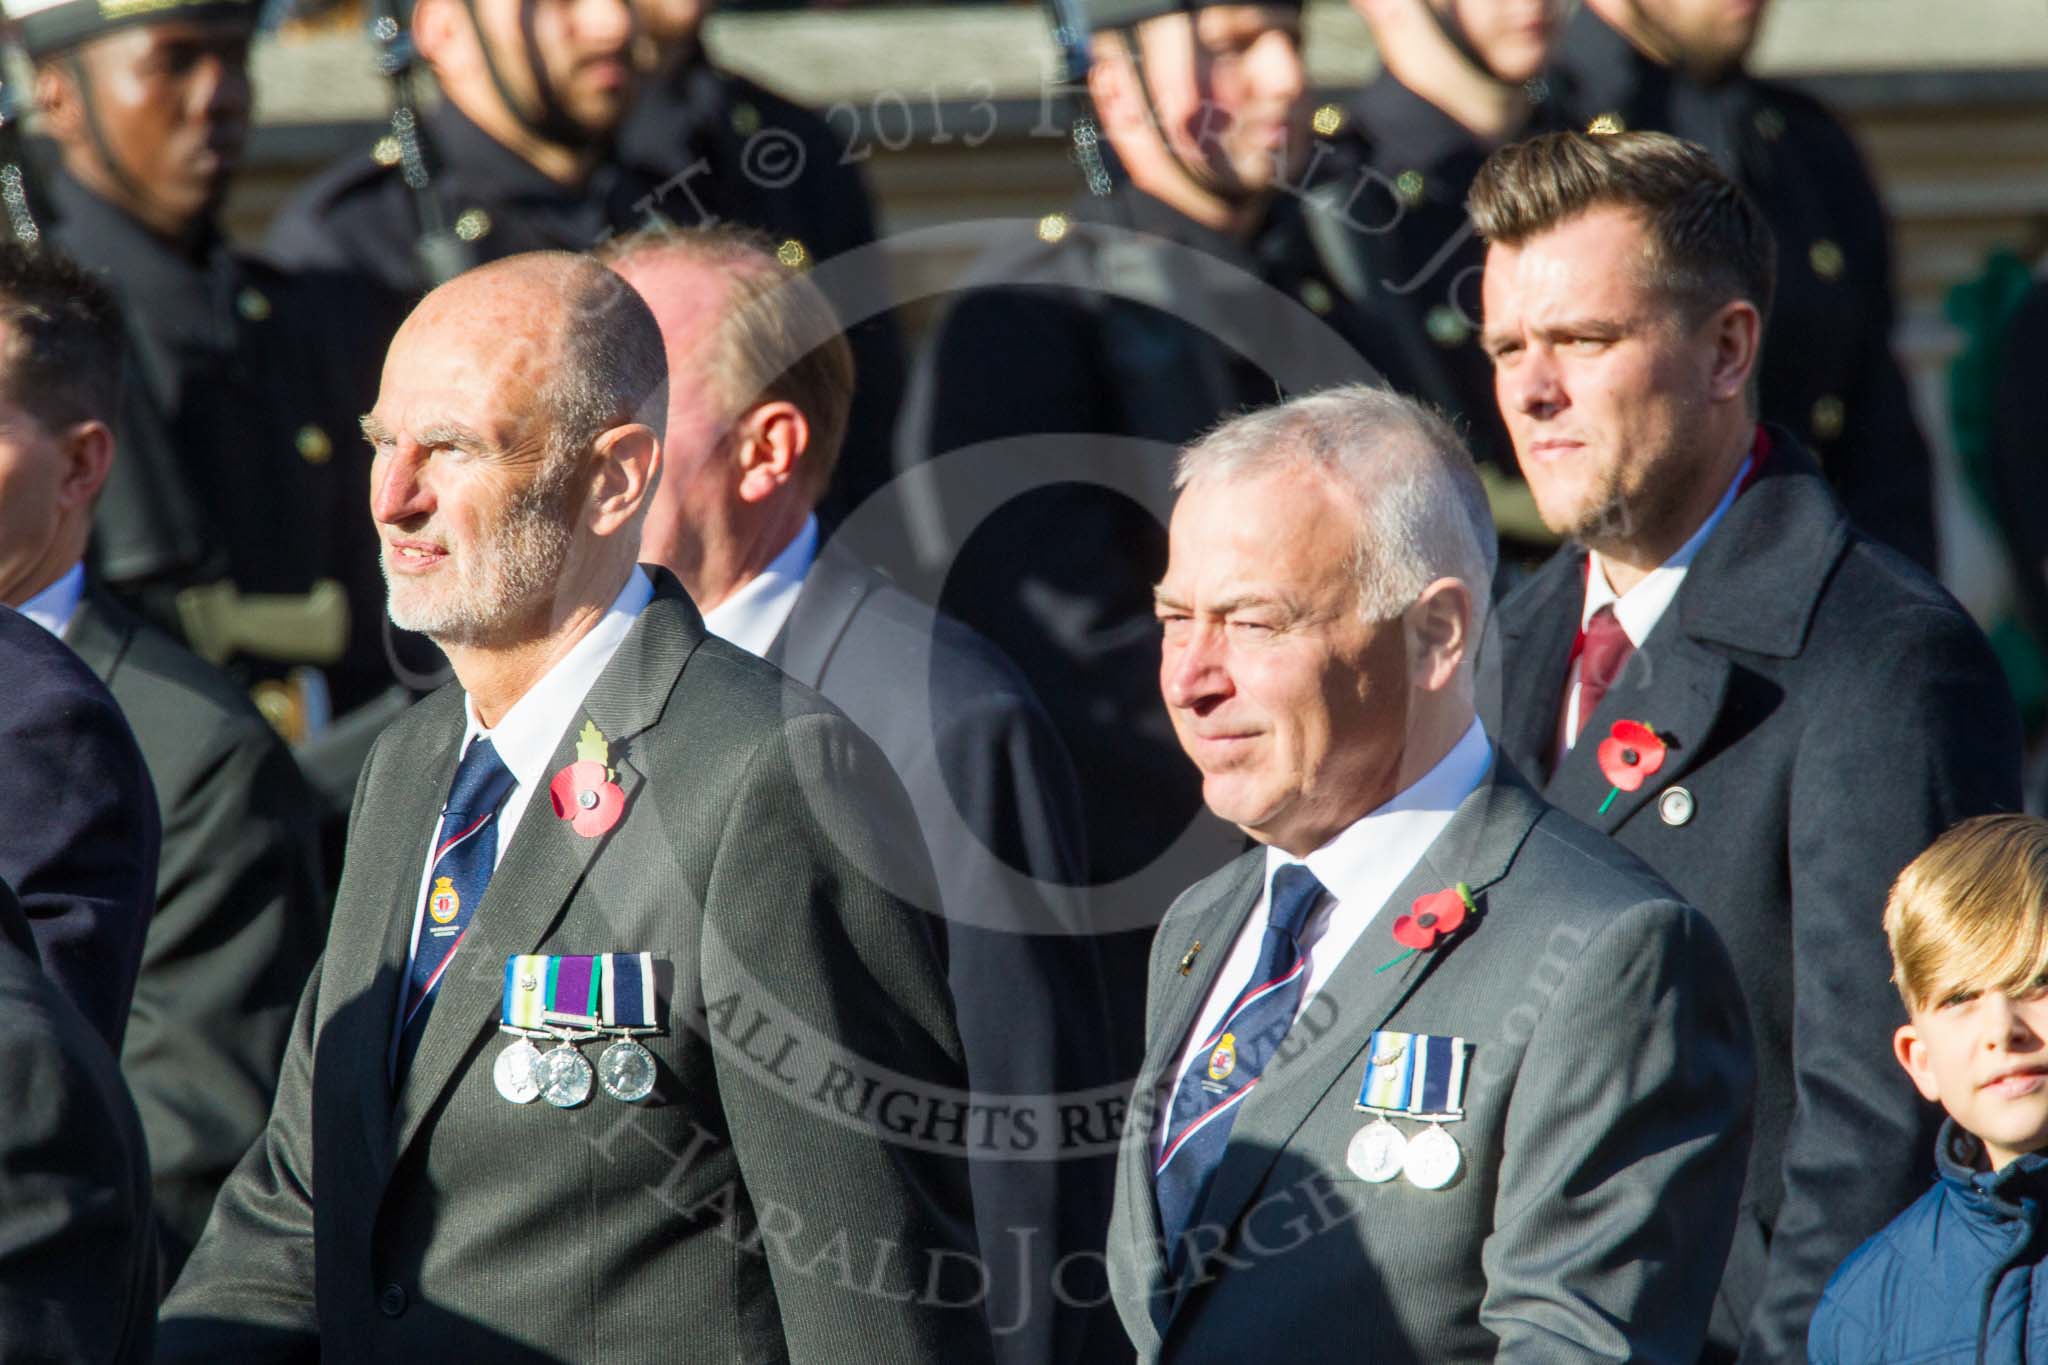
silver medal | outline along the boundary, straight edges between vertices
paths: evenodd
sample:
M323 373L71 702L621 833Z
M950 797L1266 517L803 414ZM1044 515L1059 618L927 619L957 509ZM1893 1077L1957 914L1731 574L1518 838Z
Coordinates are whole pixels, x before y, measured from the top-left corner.
M572 1108L589 1099L593 1082L593 1071L589 1062L575 1047L564 1041L561 1045L542 1055L534 1068L534 1078L542 1098L555 1107Z
M1357 1132L1350 1141L1346 1155L1347 1167L1360 1179L1374 1183L1383 1183L1391 1179L1403 1169L1406 1140L1399 1130L1381 1117Z
M630 1103L642 1100L652 1093L656 1079L656 1065L653 1056L641 1045L629 1038L622 1037L601 1054L598 1064L598 1078L605 1092L617 1100Z
M1419 1188L1429 1190L1440 1189L1452 1181L1459 1171L1462 1161L1461 1151L1454 1138L1439 1125L1433 1124L1427 1130L1407 1141L1402 1169L1409 1182Z
M540 1086L535 1077L535 1070L542 1056L529 1040L520 1038L499 1054L494 1066L494 1080L500 1096L515 1104L528 1104L541 1094Z

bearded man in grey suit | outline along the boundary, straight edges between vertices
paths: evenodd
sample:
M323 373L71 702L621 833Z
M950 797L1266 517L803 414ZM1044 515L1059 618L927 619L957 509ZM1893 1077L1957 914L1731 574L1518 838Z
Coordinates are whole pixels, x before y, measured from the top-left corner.
M873 737L906 785L938 877L935 915L977 1105L957 1130L970 1162L980 1250L988 1280L987 1312L1002 1365L1077 1365L1129 1356L1100 1276L1115 1151L1102 1107L1120 1105L1131 1071L1116 1066L1102 960L1080 910L1084 866L1078 789L1066 751L1022 674L989 642L895 586L838 543L821 541L816 505L827 489L849 424L855 386L854 359L829 302L808 276L779 264L772 243L731 227L615 237L598 253L644 296L663 330L670 361L667 468L643 533L642 558L671 568L703 612L709 632L765 657L830 700Z
M543 252L480 268L428 294L394 340L366 431L375 451L371 494L395 622L435 638L458 678L383 732L358 785L343 876L325 956L300 1006L271 1123L228 1183L163 1317L160 1356L188 1360L985 1361L990 1347L972 1279L972 1214L964 1162L920 1134L919 1116L963 1097L964 1069L943 975L917 911L931 878L905 797L878 751L843 716L754 657L713 638L670 575L635 567L641 523L660 472L666 367L656 321L622 279L583 257Z
M1753 1067L1741 996L1725 953L1707 922L1630 855L1544 803L1495 749L1475 714L1473 676L1495 543L1481 483L1454 433L1428 409L1379 389L1351 388L1308 397L1228 422L1184 454L1158 611L1163 625L1162 689L1182 743L1202 772L1206 804L1263 844L1183 894L1162 923L1150 970L1146 1067L1124 1136L1109 1252L1116 1303L1142 1361L1255 1359L1275 1349L1303 1359L1691 1362L1702 1340L1743 1174Z

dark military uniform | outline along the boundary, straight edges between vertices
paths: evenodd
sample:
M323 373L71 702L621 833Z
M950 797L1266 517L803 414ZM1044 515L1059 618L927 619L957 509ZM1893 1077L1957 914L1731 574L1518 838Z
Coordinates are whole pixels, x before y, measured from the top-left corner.
M1283 196L1249 243L1212 231L1128 186L992 243L915 364L899 437L900 489L929 594L1004 650L1026 673L1073 755L1083 793L1092 880L1101 885L1145 870L1147 880L1115 889L1116 904L1097 907L1097 925L1135 925L1135 909L1159 910L1236 846L1234 835L1160 859L1181 832L1203 816L1199 775L1176 742L1158 690L1159 642L1151 590L1164 572L1175 450L1223 418L1291 393L1374 376L1358 349L1363 333L1315 255L1295 200ZM1149 924L1108 946L1113 980L1140 980ZM1125 992L1119 1039L1134 1046L1142 1036L1141 992ZM1008 437L1024 442L948 459L949 453Z
M1894 315L1887 213L1848 133L1820 103L1790 87L1740 73L1709 89L1643 55L1593 12L1583 7L1568 26L1560 60L1578 127L1606 119L1604 126L1671 133L1702 144L1754 196L1775 230L1779 245L1777 295L1768 324L1760 377L1763 418L1788 427L1815 452L1855 524L1932 569L1936 556L1930 453L1913 415L1904 377L1890 347Z
M112 589L245 683L276 683L294 664L320 663L332 711L344 711L390 683L373 627L383 614L364 488L343 457L361 444L354 425L374 396L387 313L352 280L290 276L236 253L218 234L183 252L79 185L46 153L38 180L40 215L60 249L108 278L124 308L131 354L121 418L121 449L96 510L91 563ZM341 580L351 600L331 619L354 622L354 635L341 659L307 659L259 618L236 624L195 612L194 589L305 597L323 580ZM258 702L289 737L300 738L308 718L293 705L318 704L317 690L259 687Z
M659 206L678 225L723 218L758 229L781 244L785 261L826 261L873 244L877 231L859 163L868 153L855 153L824 118L744 77L723 71L701 59L680 64L646 88L619 134L622 159L661 170L666 183L679 176ZM820 513L829 525L860 504L890 478L889 441L904 381L904 357L887 290L887 269L878 264L847 279L826 271L818 279L846 326L858 376L845 446Z
M1491 363L1480 344L1481 288L1485 249L1465 210L1466 195L1489 151L1461 123L1385 72L1344 103L1322 106L1313 120L1321 141L1312 169L1317 212L1308 216L1344 293L1378 318L1394 354L1381 366L1407 391L1449 414L1479 461L1506 547L1547 554L1555 539L1538 520L1498 409ZM1545 85L1522 137L1565 127L1566 116Z
M648 91L621 131L617 155L599 164L585 185L569 186L551 179L446 102L423 118L433 195L446 222L477 264L533 249L589 250L615 234L657 224L739 223L773 235L785 263L797 267L873 241L873 224L857 173L842 164L843 147L818 117L743 80L694 63ZM399 174L399 146L387 136L370 151L329 168L292 194L274 219L265 243L267 254L288 267L360 270L415 295L429 286L414 252L420 229L418 205ZM849 331L860 375L853 417L833 496L834 509L874 489L887 477L886 443L902 381L903 361L892 318L885 313ZM850 316L847 299L833 299Z

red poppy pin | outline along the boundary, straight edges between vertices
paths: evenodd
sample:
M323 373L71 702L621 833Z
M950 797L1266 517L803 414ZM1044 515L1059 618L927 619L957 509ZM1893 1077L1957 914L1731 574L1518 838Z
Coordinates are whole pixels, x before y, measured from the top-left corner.
M1407 950L1375 970L1384 972L1417 953L1435 948L1440 941L1460 931L1477 911L1469 886L1460 881L1453 887L1419 897L1412 903L1410 912L1397 918L1392 927L1392 937Z
M590 839L603 834L616 824L626 803L622 789L616 784L614 771L608 767L608 743L592 722L587 719L577 743L578 760L559 771L550 782L549 793L555 815L571 822L574 832Z
M1634 792L1662 767L1667 751L1666 743L1652 728L1638 721L1623 719L1615 722L1608 737L1599 742L1596 757L1601 772L1610 782L1612 788L1598 809L1598 814L1605 814L1621 791Z

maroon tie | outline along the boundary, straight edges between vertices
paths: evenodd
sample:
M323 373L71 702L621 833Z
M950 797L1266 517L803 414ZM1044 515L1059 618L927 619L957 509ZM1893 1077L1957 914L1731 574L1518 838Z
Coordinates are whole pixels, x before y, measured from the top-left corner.
M1635 648L1609 604L1597 610L1585 627L1583 646L1579 656L1580 684L1577 726L1571 737L1575 743L1611 686L1619 676Z

